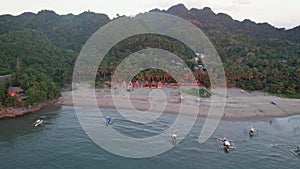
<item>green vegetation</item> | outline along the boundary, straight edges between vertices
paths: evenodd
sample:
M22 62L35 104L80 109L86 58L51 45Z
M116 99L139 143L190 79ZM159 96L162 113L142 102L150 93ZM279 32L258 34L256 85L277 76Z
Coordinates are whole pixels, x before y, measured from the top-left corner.
M109 22L109 18L105 15L91 12L85 12L77 16L72 14L60 16L52 11L42 11L37 14L29 13L25 13L19 16L4 15L0 17L0 75L12 74L13 78L12 82L0 84L0 106L8 107L13 106L26 106L50 99L57 98L60 94L60 88L67 84L71 84L74 63L77 55L85 41L101 26ZM19 86L25 90L25 95L27 99L23 101L16 101L16 98L8 96L7 89L11 86Z
M0 68L0 77L2 75L6 75L11 73L11 70L7 68Z
M212 94L208 91L204 89L200 88L202 89L192 88L193 89L189 89L185 91L183 91L190 95L196 96L198 97L207 98L211 97Z
M28 13L24 13L18 16L4 15L0 17L0 34L5 34L11 32L20 31L26 29L38 30L42 32L48 38L51 43L60 48L73 50L79 52L82 46L90 36L102 26L109 22L108 16L103 14L98 14L91 12L83 12L82 14L76 15L71 14L65 15L58 15L53 11L45 10L41 10L38 14Z
M71 82L72 70L76 54L74 51L61 49L53 45L43 33L37 30L26 29L21 31L11 32L6 34L0 35L0 63L1 67L0 71L0 75L11 74L13 78L9 83L1 84L0 91L0 106L5 107L22 107L35 104L36 103L57 98L60 94L60 87ZM25 90L26 99L22 101L17 101L15 97L8 96L7 89L11 86L15 86L20 87Z
M276 96L285 98L294 99L300 99L300 94L276 94Z
M13 75L13 77L12 81L5 84L6 85L0 84L0 106L7 107L13 107L15 106L22 107L35 104L36 103L57 98L60 94L60 87L56 85L56 84L52 79L52 78L45 74L30 67L23 70L15 72ZM7 88L11 86L16 86L20 87L25 90L25 95L27 98L22 101L17 101L16 97L9 96L7 92Z
M233 36L231 40L218 40L217 49L224 61L227 82L227 86L238 87L251 91L256 90L262 90L270 93L285 94L290 94L292 95L300 93L300 57L300 44L292 43L287 41L277 40L262 40L247 38L247 36ZM227 42L231 45L226 45Z
M197 63L192 59L195 57L195 53L189 48L185 45L177 40L166 36L161 35L147 34L143 34L128 38L120 42L111 49L104 58L102 62L99 67L96 79L98 83L99 82L110 81L113 75L116 68L121 62L125 58L129 55L133 53L141 50L147 48L157 48L165 50L170 52L174 54L184 61L189 68L193 70ZM176 81L168 74L164 70L150 69L146 70L142 70L138 75L132 75L133 80L153 80L157 81L160 80L164 83L175 83ZM198 71L194 71L196 78L206 87L210 87L210 83L207 72L200 70L196 70ZM127 62L123 63L128 65L124 67L131 67L131 69L136 70L140 69L136 63ZM163 63L159 60L157 60L157 64L162 66L167 65L171 65L176 72L175 66L179 66L175 63ZM150 63L154 61L151 58L146 56ZM124 74L126 74L126 70L124 68ZM178 75L182 72L177 72Z
M211 39L217 50L223 62L227 80L227 85L230 87L238 87L249 91L260 90L271 93L286 94L295 94L300 93L300 57L300 44L290 42L282 40L262 40L246 36L248 35L232 35L229 37L222 37L222 36L215 38L212 35ZM116 67L120 62L122 60L131 53L142 49L147 46L147 47L158 48L168 50L183 59L188 66L193 70L196 78L203 86L210 87L210 82L207 73L201 69L194 70L194 66L203 64L199 61L197 62L192 59L195 55L192 51L183 44L173 39L162 36L158 36L147 34L129 38L121 42L111 49L100 66L98 72L97 80L103 81L110 80ZM149 71L139 76L139 80L152 79L152 75L160 78L168 76L164 71L155 71L156 74L149 75ZM134 64L128 63L128 66L134 67Z
M200 97L206 97L207 98L211 97L212 94L208 91L204 89L199 89L199 93Z
M13 82L0 84L0 106L25 106L41 101L58 97L60 88L71 83L74 63L79 52L86 41L97 29L111 21L106 15L89 12L85 12L79 15L58 15L52 11L42 11L37 14L27 13L18 16L4 15L0 16L0 75L12 74ZM248 20L241 22L235 21L229 16L225 14L216 14L208 8L201 10L188 10L182 5L177 5L163 12L179 16L192 22L206 33L218 52L224 65L228 87L239 87L249 91L256 90L262 90L282 97L299 98L300 92L300 54L299 27L290 30L278 29L266 23L258 24ZM120 42L108 52L98 69L95 86L103 86L104 82L110 80L120 62L130 54L148 47L164 49L177 55L190 67L199 83L206 87L210 88L210 81L206 69L196 67L200 65L205 67L201 61L194 61L195 55L193 51L177 40L161 35L146 34L131 37ZM164 83L172 83L176 82L172 77L162 70L149 69L131 77L135 80L160 80ZM25 102L18 102L12 97L8 97L7 92L8 86L21 86L28 97ZM131 67L138 66L133 63L126 63ZM177 63L167 63L175 67ZM199 94L204 94L205 90L201 90ZM192 90L191 93L199 93Z
M0 35L0 64L5 71L12 73L30 67L34 68L44 73L49 75L53 80L61 86L66 83L71 83L72 68L75 61L75 52L58 48L52 44L42 32L35 30L26 29L22 31L13 32L2 35Z

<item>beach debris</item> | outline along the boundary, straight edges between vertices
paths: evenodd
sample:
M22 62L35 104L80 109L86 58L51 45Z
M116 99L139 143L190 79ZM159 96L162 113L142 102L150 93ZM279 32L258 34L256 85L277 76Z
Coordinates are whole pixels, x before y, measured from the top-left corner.
M195 102L201 102L201 98L197 98L196 97Z
M180 96L180 100L183 101L184 99L184 98L181 94Z

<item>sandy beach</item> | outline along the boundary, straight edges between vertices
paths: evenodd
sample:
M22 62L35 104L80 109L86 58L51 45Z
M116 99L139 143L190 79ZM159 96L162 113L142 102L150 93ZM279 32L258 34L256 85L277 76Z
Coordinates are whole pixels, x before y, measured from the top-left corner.
M100 108L110 108L133 109L144 111L148 110L153 111L160 111L163 109L164 112L173 113L178 113L180 109L183 106L185 110L184 114L191 114L198 113L201 117L206 117L209 111L211 102L211 98L203 98L197 99L197 97L189 95L181 91L181 96L175 94L178 93L178 88L169 88L165 87L160 89L154 89L142 88L134 89L129 92L125 89L114 90L112 93L110 89L95 89L95 92L87 86L81 85L80 86L79 90L72 91L77 99L76 106L90 106L95 100ZM300 99L290 99L273 96L266 93L256 91L254 92L241 91L240 89L235 89L231 88L227 90L225 108L223 114L223 119L227 120L237 119L241 120L258 119L267 118L265 119L270 119L274 117L283 117L293 115L300 114ZM57 104L69 106L73 106L74 105L71 91L62 92L62 99ZM94 98L91 92L96 93Z

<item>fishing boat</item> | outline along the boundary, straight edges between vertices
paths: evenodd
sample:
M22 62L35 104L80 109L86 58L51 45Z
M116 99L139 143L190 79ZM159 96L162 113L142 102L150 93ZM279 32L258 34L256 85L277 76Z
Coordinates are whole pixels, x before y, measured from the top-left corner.
M231 151L235 151L236 149L236 147L233 141L231 140L229 140L224 137L223 139L219 138L217 140L217 144L220 150L224 150L227 154L228 153Z
M36 127L43 124L44 120L38 119L33 123L34 127Z
M258 136L258 131L252 126L251 126L247 129L245 129L244 134L248 134L250 138L251 137Z
M252 126L248 129L248 133L250 137L256 136L257 135L257 131L255 130L253 126Z
M248 132L250 137L253 137L255 135L256 131L252 126L251 126Z
M105 124L108 125L112 122L112 121L111 117L107 116L106 118L105 116Z
M171 135L172 141L174 144L177 142L177 135L178 134L174 133Z
M299 156L300 156L300 149L298 145L295 149L290 149L290 150L294 155Z

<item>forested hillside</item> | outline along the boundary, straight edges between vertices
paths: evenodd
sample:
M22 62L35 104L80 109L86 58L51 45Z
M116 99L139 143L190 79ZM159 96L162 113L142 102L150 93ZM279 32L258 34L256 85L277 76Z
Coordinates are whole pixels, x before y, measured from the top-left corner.
M247 19L241 22L232 19L229 15L221 13L215 14L210 8L198 9L193 8L188 10L184 5L180 4L172 7L167 10L161 10L155 9L154 12L162 12L179 16L190 21L206 33L216 48L224 64L226 73L227 83L229 87L240 87L249 90L261 90L273 93L282 94L300 94L300 27L296 27L290 30L280 29L274 27L267 23L256 23Z
M79 15L73 15L71 14L62 16L58 15L52 11L43 10L37 14L29 13L25 13L18 16L4 15L0 17L0 75L12 74L12 79L4 83L0 84L0 106L8 107L13 106L27 106L34 103L56 98L60 95L60 88L71 83L72 79L73 67L75 63L76 57L82 46L89 37L98 29L110 20L106 15L89 12L85 12ZM6 90L11 86L18 86L25 90L26 100L18 102L15 97L10 97Z
M76 15L71 14L65 15L58 15L53 11L43 10L36 14L30 13L24 13L18 16L4 15L0 17L0 33L2 34L15 31L26 29L30 29L39 30L45 34L52 43L58 47L66 49L71 49L78 52L80 51L82 46L91 35L102 26L110 21L107 15L102 14L98 14L91 12L83 12L82 14Z
M61 85L66 82L70 81L70 77L72 73L72 67L75 61L76 53L70 50L65 50L57 47L52 44L43 33L37 30L29 29L23 29L25 30L12 32L6 34L0 35L0 63L3 70L4 71L12 73L13 72L22 70L28 67L31 67L36 69L51 76L55 81Z
M277 94L300 95L300 37L300 26L289 30L275 28L267 23L256 23L247 19L241 22L234 20L227 14L215 14L210 8L198 9L195 8L188 10L184 5L180 4L165 10L154 9L153 12L163 12L181 17L191 22L201 29L209 38L217 50L224 64L226 73L227 83L229 87L239 87L249 90L261 90ZM77 15L70 14L66 15L59 15L52 11L45 10L36 14L30 13L25 13L18 16L4 15L0 16L0 75L9 74L16 74L21 77L17 72L21 72L30 69L37 71L49 77L57 86L62 86L71 82L72 72L75 60L82 47L88 38L98 29L110 21L107 15L87 12ZM192 51L176 40L161 36L147 35L142 35L127 39L112 48L99 68L97 80L102 81L109 80L119 62L125 57L134 52L149 47L154 47L164 49L174 53L182 58L194 72L197 79L204 85L209 87L209 79L206 72L202 69L193 69L202 62L193 60L194 54ZM20 81L16 82L26 88Z
M66 83L70 83L71 79L73 65L76 57L76 53L70 50L61 49L53 45L41 31L29 29L25 29L21 31L10 32L6 34L0 35L0 63L1 67L0 72L2 74L12 74L13 80L0 85L0 91L1 95L0 100L0 105L6 106L27 105L37 102L55 98L60 95L60 88ZM6 90L11 86L19 86L25 90L26 95L29 98L24 102L17 102L16 98L6 95Z

